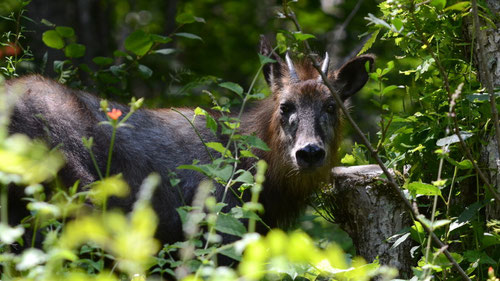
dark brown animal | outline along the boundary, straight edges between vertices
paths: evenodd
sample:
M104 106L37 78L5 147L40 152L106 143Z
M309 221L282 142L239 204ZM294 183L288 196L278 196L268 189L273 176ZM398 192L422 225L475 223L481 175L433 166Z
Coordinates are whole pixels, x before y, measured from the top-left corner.
M267 64L264 68L264 75L272 90L272 96L260 102L249 111L243 115L241 129L244 134L254 133L269 145L271 151L255 151L257 155L269 163L261 199L265 212L263 219L271 227L288 226L305 206L307 197L324 182L328 182L339 144L342 116L338 106L319 77L318 72L306 61L292 63L288 56L285 63L264 40L261 44L261 53L274 59L277 63ZM153 198L153 206L159 217L158 238L165 243L172 243L183 239L181 220L175 209L185 203L190 204L203 175L190 170L175 170L179 165L192 163L193 158L206 163L211 161L202 143L189 124L180 114L168 109L140 109L127 122L133 127L122 127L117 132L111 170L113 174L121 173L132 189L132 195L125 199L114 200L109 204L130 211L142 180L153 171L158 172L163 179ZM100 170L104 171L111 134L111 127L97 125L106 119L104 113L99 110L99 99L88 93L72 89L37 75L32 75L7 81L7 93L12 94L15 90L22 89L22 93L14 109L9 129L11 133L23 133L32 138L42 138L53 147L59 146L66 158L66 165L60 173L63 183L69 186L79 179L82 186L98 180L98 175L88 152L83 146L81 137L94 137L94 150ZM362 88L369 77L365 69L365 62L373 63L373 57L366 55L351 59L337 71L328 71L328 57L323 62L323 69L344 101ZM19 195L11 194L11 223L15 223L27 213L19 200ZM215 136L205 127L204 120L197 118L195 125L205 141L226 141ZM180 179L181 198L178 192L169 185L168 174L174 170ZM241 203L230 192L225 202L231 207ZM181 108L181 112L189 118L193 116L193 109ZM217 186L215 195L220 201L223 191L223 186ZM110 106L127 112L127 107L113 102ZM255 163L247 162L240 164L241 168L248 168Z

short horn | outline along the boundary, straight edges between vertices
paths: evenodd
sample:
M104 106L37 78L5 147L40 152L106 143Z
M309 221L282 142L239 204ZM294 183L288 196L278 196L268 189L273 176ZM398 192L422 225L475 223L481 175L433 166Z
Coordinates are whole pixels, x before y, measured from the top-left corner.
M328 52L326 52L325 57L322 63L321 70L325 75L328 75L329 61L329 56ZM321 82L322 80L322 78L320 74L317 80Z
M287 52L285 57L289 71L290 77L292 82L299 82L299 79L295 69L292 61L289 56L288 52Z

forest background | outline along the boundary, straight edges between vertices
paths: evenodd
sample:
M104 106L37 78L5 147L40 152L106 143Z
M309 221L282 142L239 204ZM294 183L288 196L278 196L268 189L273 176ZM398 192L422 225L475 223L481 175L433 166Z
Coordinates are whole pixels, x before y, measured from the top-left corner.
M420 1L323 0L319 1L291 1L290 6L303 30L297 34L295 24L287 18L283 3L270 0L248 1L200 0L196 1L66 0L20 2L15 0L4 0L0 5L2 44L2 73L6 78L33 72L49 76L72 87L85 89L107 99L128 102L132 96L145 98L146 107L198 106L206 108L212 106L214 98L219 104L239 105L232 87L219 87L221 83L230 81L248 90L261 63L257 54L260 35L264 35L273 41L282 55L288 48L305 56L303 44L305 39L319 55L327 50L335 67L361 52L373 53L377 57L375 69L367 86L352 99L352 116L387 166L401 175L400 184L408 199L417 205L441 240L452 245L453 256L470 278L485 280L490 272L499 270L500 250L499 224L498 187L486 154L495 152L485 149L494 139L495 129L490 96L496 97L487 87L489 78L496 94L500 85L497 72L492 71L490 78L479 74L480 53L474 44L478 41L473 22L473 3L469 1L440 0ZM432 276L439 279L452 279L460 276L446 257L442 256L443 249L431 247L428 237L418 221L410 229L402 230L396 238L414 239L413 270L408 276L423 280ZM310 211L299 225L312 237L319 248L335 241L348 253L355 256L355 249L345 233L318 217L317 213ZM346 126L342 148L342 165L354 165L377 163L363 141L350 126ZM479 10L482 29L498 33L499 15L495 1L479 1ZM253 89L263 96L270 95L264 80L261 76ZM489 69L495 69L495 51L486 64ZM488 184L479 176L477 167L487 174ZM100 272L101 264L86 272ZM164 268L163 274L179 274ZM471 157L464 152L464 140ZM456 138L455 127L463 139ZM299 276L309 278L303 271Z

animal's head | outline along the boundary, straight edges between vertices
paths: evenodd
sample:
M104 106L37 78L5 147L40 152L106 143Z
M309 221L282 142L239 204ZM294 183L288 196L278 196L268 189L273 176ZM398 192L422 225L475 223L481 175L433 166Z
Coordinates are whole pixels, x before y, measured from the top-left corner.
M334 161L340 138L339 134L342 117L341 111L328 89L324 84L318 72L308 60L293 62L287 54L285 61L274 52L266 40L262 36L260 48L260 53L275 59L276 63L266 64L263 69L265 78L273 92L274 110L270 126L275 130L274 141L280 150L293 170L306 171L313 171L321 167L330 167ZM364 55L353 58L337 70L329 70L329 57L327 55L321 63L323 72L327 73L327 77L343 101L345 101L361 89L368 80L368 74L365 66L367 61L372 66L374 60L373 56Z

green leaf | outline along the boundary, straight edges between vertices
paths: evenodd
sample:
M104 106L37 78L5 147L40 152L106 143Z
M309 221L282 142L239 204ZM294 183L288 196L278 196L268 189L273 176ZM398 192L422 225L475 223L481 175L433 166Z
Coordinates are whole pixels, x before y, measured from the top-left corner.
M413 182L408 184L407 189L413 193L415 194L432 196L433 195L441 195L441 192L439 188L433 185L427 184L420 182Z
M270 151L271 150L267 145L266 143L256 136L252 135L248 135L246 136L242 136L242 139L248 143L250 145L255 148L266 151Z
M421 223L417 221L414 221L414 225L410 228L411 237L416 241L420 243L423 243L424 239L425 239L426 235L425 231Z
M44 32L42 36L42 40L48 47L56 49L61 49L63 48L65 44L63 40L59 34L54 30L51 30Z
M380 29L379 29L375 31L374 31L371 36L370 39L367 40L358 54L358 56L364 53L370 49L376 40L379 32L380 32Z
M200 40L203 41L202 38L197 35L191 33L187 33L181 32L183 33L175 33L176 36L182 37L190 39Z
M152 76L153 72L150 68L144 65L140 64L138 66L138 70L141 76L146 79Z
M275 60L274 60L268 57L261 54L257 54L259 55L259 60L261 65L264 65L268 63L274 63L277 61Z
M283 53L287 50L286 39L285 35L281 32L276 34L276 42L278 47L279 53Z
M236 251L234 246L232 246L228 248L223 248L223 249L219 251L219 253L226 256L231 258L232 259L237 261L241 261L242 257L240 253L239 255ZM219 249L221 249L220 247Z
M224 83L220 83L219 86L230 90L234 92L240 96L241 98L243 93L243 88L239 85L235 83L231 82L222 82Z
M443 10L446 5L446 0L431 0L431 3L430 4L440 10L441 10L442 8Z
M458 11L464 11L468 9L469 9L470 5L471 5L470 1L462 1L464 2L459 2L448 7L443 10L446 11L453 10Z
M429 228L433 230L434 230L450 223L452 221L448 220L438 220L433 222L429 220L423 215L420 215L416 218L418 218L420 222L427 226Z
M203 18L197 17L190 13L182 13L176 17L176 22L180 24L189 24L194 22L198 22L205 23L205 21Z
M168 37L169 36L164 36L156 34L150 34L151 40L155 42L155 43L159 43L163 44L168 43L172 41L172 38Z
M128 36L125 40L125 48L129 51L130 51L139 56L142 56L146 54L151 48L154 42L152 40L150 35L141 30L136 30Z
M177 167L177 169L185 169L197 171L211 178L216 179L220 179L223 181L227 182L231 176L232 174L232 166L230 165L226 165L222 167L219 167L214 163L210 164L200 165L182 165Z
M341 160L341 163L345 165L354 165L356 164L356 160L354 156L350 154L346 154Z
M164 48L166 49L162 49L156 50L152 53L157 54L168 55L173 53L176 52L176 49L170 48Z
M458 166L456 166L460 169L464 170L468 169L472 169L473 168L473 164L470 160L466 159L467 160L464 160L460 162L458 162Z
M71 43L65 47L65 53L66 57L71 58L79 58L85 55L86 48L84 45L75 43Z
M384 95L391 91L396 89L400 87L395 85L391 85L386 87L382 90L382 95Z
M483 251L473 250L469 250L464 252L464 258L468 261L472 263L477 261L481 264L486 264L494 266L497 265L497 262L487 255L487 253Z
M230 215L224 213L220 213L218 217L217 216L217 221L215 227L216 230L220 232L224 233L241 237L246 233L246 229L245 227L239 220L235 218Z
M252 158L256 158L258 157L251 152L252 151L246 150L242 150L240 151L240 155L241 157Z
M206 145L208 147L215 150L216 151L222 154L225 152L225 157L232 157L231 151L225 149L225 148L221 143L217 142L207 142Z
M294 38L298 41L304 41L311 38L315 38L315 36L311 34L307 34L299 32L294 32L293 34Z
M458 218L451 223L450 226L449 230L450 232L463 226L469 223L475 216L482 207L484 207L484 203L483 205L482 202L476 202L471 205L466 207L464 211L460 214Z
M208 112L203 109L199 107L198 107L194 110L194 114L197 115L205 116L206 120L206 127L209 128L215 135L217 132L217 130L218 126L216 121Z
M93 57L93 62L98 65L101 66L111 65L114 61L112 58L106 57L95 57L94 59Z
M41 22L43 24L50 27L54 28L56 25L46 19L42 19Z
M401 32L403 28L404 25L402 20L399 18L394 18L391 22L395 29L399 32Z
M59 26L55 28L55 30L61 37L66 38L70 38L75 36L75 34L74 29L70 27Z
M253 184L254 182L254 177L250 172L245 170L240 170L243 172L233 181L238 182L240 182L249 184Z

